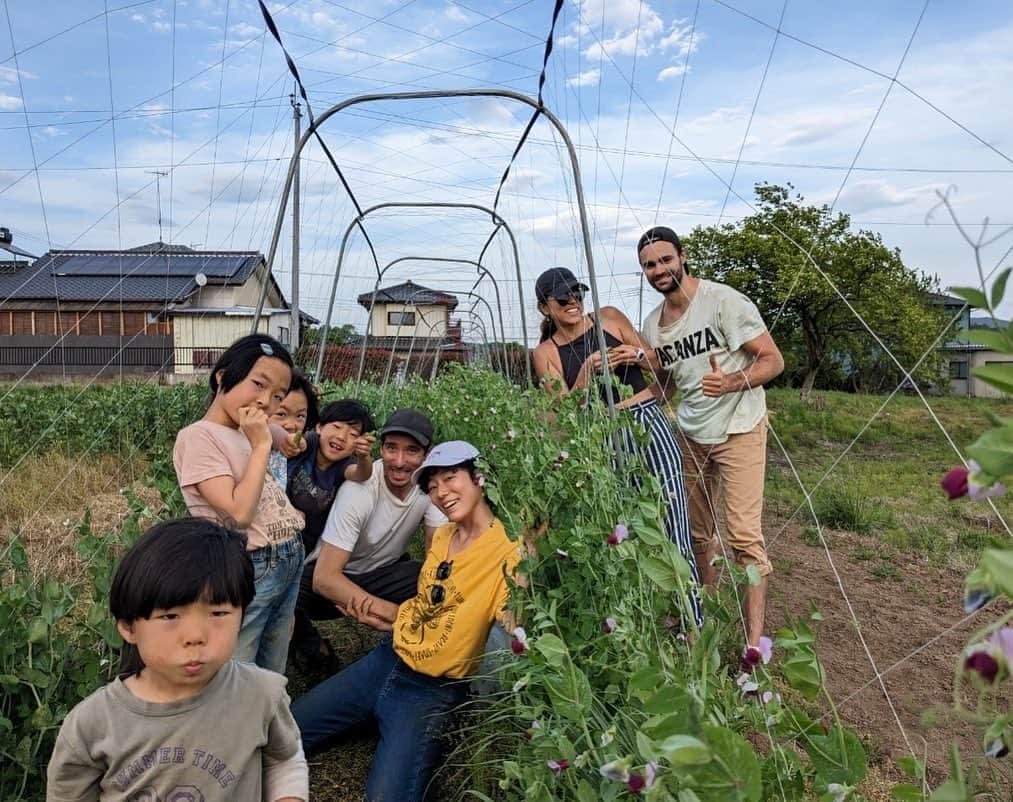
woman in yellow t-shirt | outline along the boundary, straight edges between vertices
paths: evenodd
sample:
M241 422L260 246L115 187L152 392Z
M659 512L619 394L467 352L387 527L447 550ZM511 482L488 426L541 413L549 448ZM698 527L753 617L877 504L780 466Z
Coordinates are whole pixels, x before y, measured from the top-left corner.
M443 753L443 737L451 711L465 700L469 677L477 670L491 626L497 617L506 624L504 607L509 591L507 577L513 574L520 558L519 543L510 540L484 497L483 478L476 467L479 450L465 441L450 441L434 447L413 477L450 521L436 531L419 577L417 595L400 606L389 635L370 653L296 700L291 706L308 754L327 740L368 719L376 719L381 734L367 782L366 801L418 802L426 798L427 787Z

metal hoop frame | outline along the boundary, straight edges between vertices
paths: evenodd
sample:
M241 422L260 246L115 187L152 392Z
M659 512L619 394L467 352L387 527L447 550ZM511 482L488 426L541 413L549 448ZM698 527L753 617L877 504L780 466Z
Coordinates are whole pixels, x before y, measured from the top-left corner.
M303 134L291 158L281 198L266 262L266 275L270 275L277 249L294 177L301 153L309 140L326 120L335 114L349 107L369 102L470 97L497 97L513 100L534 108L554 126L565 144L570 159L593 304L595 313L594 326L600 351L603 357L603 380L610 386L610 370L606 359L607 345L600 319L600 303L591 242L590 230L577 155L570 136L558 118L540 102L527 95L509 90L491 88L366 94L348 98L331 107L316 118ZM268 285L265 277L253 322L253 331L257 330L265 301ZM615 419L616 409L610 392L605 396L610 416ZM523 322L525 347L527 343L527 322ZM342 243L342 256L348 235L347 231ZM326 342L326 330L321 340L321 350ZM355 221L360 223L368 209ZM328 311L329 322L334 292ZM338 274L332 286L336 289ZM522 303L521 312L523 321L524 308ZM521 281L518 285L520 293Z
M500 333L502 346L501 363L504 373L507 371L506 350L505 344L506 340L498 283L492 275L480 263L473 260L439 257L411 256L404 256L391 261L380 270L372 293L369 316L360 353L359 365L357 373L357 384L361 381L364 364L368 338L371 333L372 315L372 308L376 301L380 284L388 270L397 264L408 261L425 261L442 263L469 264L475 266L492 280L495 290L500 328ZM455 291L448 294L465 295L476 298L484 303L489 310L494 340L495 340L495 319L492 315L492 310L487 300L473 291L479 282L476 282L471 291Z

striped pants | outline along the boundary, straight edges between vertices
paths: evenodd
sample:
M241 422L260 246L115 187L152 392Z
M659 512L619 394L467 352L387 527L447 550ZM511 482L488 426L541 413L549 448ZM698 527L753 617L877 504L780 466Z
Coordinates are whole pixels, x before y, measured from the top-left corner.
M648 435L649 441L645 447L637 443L632 431L623 429L623 444L627 453L638 454L659 481L667 506L665 529L669 537L689 564L694 585L689 595L689 599L697 625L702 624L702 611L698 588L700 583L693 547L688 511L688 505L683 476L682 452L675 438L670 424L661 407L655 399L647 399L622 409L629 412Z

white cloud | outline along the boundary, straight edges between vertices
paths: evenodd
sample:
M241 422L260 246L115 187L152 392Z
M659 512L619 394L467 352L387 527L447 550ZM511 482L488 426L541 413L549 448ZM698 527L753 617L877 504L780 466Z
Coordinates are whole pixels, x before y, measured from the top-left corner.
M17 83L19 75L23 79L37 79L38 75L22 69L18 70L14 68L0 65L0 84L13 84Z
M601 69L594 68L589 70L582 72L575 76L568 78L566 82L568 86L592 86L599 83L601 75Z
M663 81L673 77L679 77L687 71L685 65L674 65L665 68L660 71L657 76L657 81Z
M16 110L22 107L21 98L11 95L0 93L0 109L7 110Z
M40 132L44 136L52 138L66 135L66 132L59 128L54 126L47 126L39 130Z
M884 179L869 179L850 183L841 193L838 202L838 207L852 214L859 214L872 210L905 206L922 202L935 191L937 185L902 188Z
M264 29L255 25L250 24L246 22L243 22L231 27L231 32L236 36L242 39L249 39L259 35L264 32Z
M445 9L445 16L450 20L464 23L469 21L469 17L457 6L452 4Z

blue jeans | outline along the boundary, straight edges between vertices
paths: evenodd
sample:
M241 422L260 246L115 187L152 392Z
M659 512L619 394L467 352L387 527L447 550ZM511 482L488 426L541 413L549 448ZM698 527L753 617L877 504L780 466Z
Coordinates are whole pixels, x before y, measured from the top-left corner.
M310 753L328 739L372 718L378 722L380 737L366 784L366 802L420 802L425 798L428 784L443 755L443 741L452 711L464 701L467 693L467 680L430 677L412 670L395 654L389 634L368 654L297 699L292 705L292 712L300 729L305 752Z
M297 536L285 542L256 549L249 553L254 566L255 596L245 613L234 656L239 661L249 662L281 674L285 672L288 648L304 559L304 548L301 537Z

